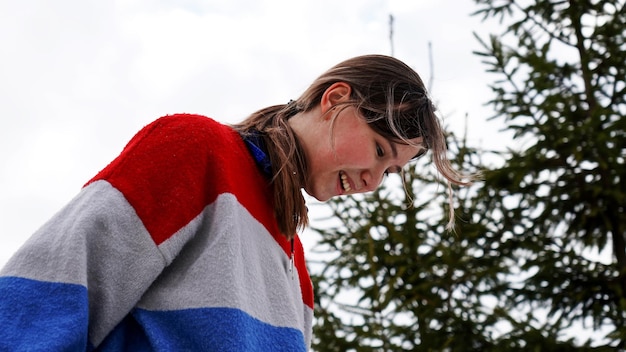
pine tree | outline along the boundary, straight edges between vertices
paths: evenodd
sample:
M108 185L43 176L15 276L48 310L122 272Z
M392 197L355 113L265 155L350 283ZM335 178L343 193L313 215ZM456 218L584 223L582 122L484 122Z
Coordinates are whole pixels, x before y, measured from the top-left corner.
M499 20L504 31L484 39L476 35L483 48L478 53L493 76L491 104L498 120L514 133L514 143L510 150L498 152L499 162L484 163L487 153L476 149L451 134L449 143L455 164L462 170L483 170L485 180L468 189L459 190L455 208L459 217L455 234L444 231L446 210L438 206L446 203L445 187L424 159L403 175L408 194L397 193L398 184L382 188L372 194L352 197L328 203L339 225L317 230L324 235L317 249L331 258L324 263L324 271L312 274L317 293L314 347L316 351L593 351L612 351L626 348L626 197L624 160L626 156L626 16L625 1L579 0L475 0L478 6L476 15ZM580 324L602 338L593 340L574 335L571 328Z
M481 41L483 49L480 53L489 71L497 77L491 87L494 97L489 103L523 147L510 150L503 167L488 172L479 207L488 210L489 226L502 238L501 255L510 258L523 279L511 289L505 308L529 312L526 319L517 322L510 336L515 339L529 339L525 331L517 329L517 324L530 325L535 321L543 321L542 331L557 335L573 323L584 323L588 329L613 331L604 341L606 345L623 348L626 340L626 216L623 209L626 203L624 160L626 156L626 18L625 1L576 0L560 1L497 1L475 0L480 7L476 14L486 19L497 18L505 25L504 31ZM604 261L591 253L611 253ZM538 311L547 314L543 320Z

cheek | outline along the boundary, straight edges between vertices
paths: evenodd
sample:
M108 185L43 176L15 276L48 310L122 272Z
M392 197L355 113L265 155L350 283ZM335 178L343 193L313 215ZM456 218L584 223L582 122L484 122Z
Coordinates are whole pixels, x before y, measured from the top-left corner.
M362 143L358 143L355 141L352 143L344 143L340 146L336 146L335 152L336 156L336 162L342 165L361 165L369 161L367 148Z

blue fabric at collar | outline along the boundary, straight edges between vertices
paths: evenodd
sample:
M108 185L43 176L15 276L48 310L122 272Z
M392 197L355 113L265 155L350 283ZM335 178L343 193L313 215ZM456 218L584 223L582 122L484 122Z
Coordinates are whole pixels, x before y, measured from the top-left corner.
M261 137L259 133L253 133L243 137L243 139L255 160L258 166L267 177L271 177L272 173L272 168L270 160L267 152L267 148L262 137Z

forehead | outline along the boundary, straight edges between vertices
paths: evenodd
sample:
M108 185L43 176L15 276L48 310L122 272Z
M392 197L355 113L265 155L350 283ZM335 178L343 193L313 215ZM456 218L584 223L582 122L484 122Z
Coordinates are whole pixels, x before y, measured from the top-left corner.
M420 149L424 148L424 141L423 137L417 137L405 139L399 135L396 135L389 126L385 118L381 118L379 114L377 118L372 120L364 115L360 109L354 109L356 106L348 106L340 110L340 112L347 112L351 116L356 118L355 130L349 132L355 132L366 126L368 133L373 133L386 140L390 143L395 155L397 153L397 149L401 146L408 146ZM333 124L337 121L333 118ZM339 117L338 113L335 117Z

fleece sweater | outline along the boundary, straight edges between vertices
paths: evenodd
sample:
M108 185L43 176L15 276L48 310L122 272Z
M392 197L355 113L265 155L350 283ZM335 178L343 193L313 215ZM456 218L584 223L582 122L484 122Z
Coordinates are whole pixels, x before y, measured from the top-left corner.
M273 198L270 184L238 133L231 128L203 116L191 115L170 115L157 120L140 131L116 159L87 183L73 200L35 233L0 271L0 351L305 351L310 347L313 312L313 294L301 243L296 236L293 273L290 264L291 244L279 231L272 205Z

